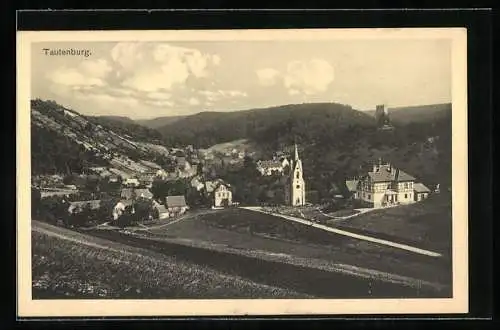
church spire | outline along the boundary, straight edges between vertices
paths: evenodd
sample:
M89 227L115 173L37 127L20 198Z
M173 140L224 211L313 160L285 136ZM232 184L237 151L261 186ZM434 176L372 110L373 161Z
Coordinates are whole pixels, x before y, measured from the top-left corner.
M299 158L297 144L295 143L294 155L294 159L295 161L299 160Z

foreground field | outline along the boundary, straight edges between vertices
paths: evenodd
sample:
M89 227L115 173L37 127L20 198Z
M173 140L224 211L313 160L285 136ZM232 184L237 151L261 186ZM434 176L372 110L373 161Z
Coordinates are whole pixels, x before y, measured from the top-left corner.
M410 244L423 248L431 249L449 255L451 250L451 229L452 221L451 196L443 194L431 196L428 200L418 203L386 209L377 210L348 219L334 222L331 227L344 229L352 232L361 233L369 235L376 235L377 237L391 239Z
M144 237L220 251L229 251L233 253L263 259L336 271L339 265L347 265L364 269L368 273L383 272L386 279L401 276L413 278L414 282L423 281L434 283L433 287L446 287L437 294L447 296L451 291L451 263L448 257L433 257L418 255L414 253L330 233L319 229L292 222L269 215L242 209L228 209L187 218L171 225L153 229L143 233Z
M32 244L32 273L33 299L53 298L131 298L135 299L208 298L306 298L310 296L290 290L258 283L235 276L225 274L211 268L179 260L173 257L143 249L136 248L33 221Z

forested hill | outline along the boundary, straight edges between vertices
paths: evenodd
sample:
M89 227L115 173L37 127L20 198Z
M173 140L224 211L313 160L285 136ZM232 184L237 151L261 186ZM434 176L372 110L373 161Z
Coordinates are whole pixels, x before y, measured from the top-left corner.
M350 106L332 103L316 103L314 104L300 104L233 112L204 112L183 118L159 128L167 143L175 145L185 145L190 144L203 148L216 144L244 138L258 142L267 143L273 141L288 143L294 139L314 141L354 127L374 127L375 123L374 118L360 111L353 110Z
M135 122L143 126L153 129L157 129L164 126L171 124L181 119L185 118L185 116L166 116L162 117L159 117L151 119L143 119L135 120Z

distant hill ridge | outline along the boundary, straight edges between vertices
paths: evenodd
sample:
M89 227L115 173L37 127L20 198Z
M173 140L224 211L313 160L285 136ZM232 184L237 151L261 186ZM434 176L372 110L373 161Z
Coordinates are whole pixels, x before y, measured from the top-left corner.
M180 119L158 128L159 132L169 141L174 144L192 144L202 147L207 147L211 145L244 138L248 139L261 140L266 138L274 139L276 133L302 136L305 130L313 130L318 131L343 129L354 126L371 126L376 123L372 117L347 105L332 103L311 103L309 104L294 104L264 108L229 112L203 112Z

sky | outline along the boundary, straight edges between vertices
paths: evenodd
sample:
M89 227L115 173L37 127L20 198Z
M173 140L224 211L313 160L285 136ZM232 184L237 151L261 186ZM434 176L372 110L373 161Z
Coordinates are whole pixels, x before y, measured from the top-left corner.
M350 105L357 110L374 110L377 104L385 104L389 107L420 105L451 102L451 41L444 39L383 39L377 40L342 39L336 40L286 41L225 41L153 42L62 42L36 43L32 45L31 88L32 98L50 99L86 115L107 115L126 116L136 120L166 116L187 115L205 111L233 111L296 103L335 102ZM89 51L88 56L74 55L48 55L44 49L85 49Z

